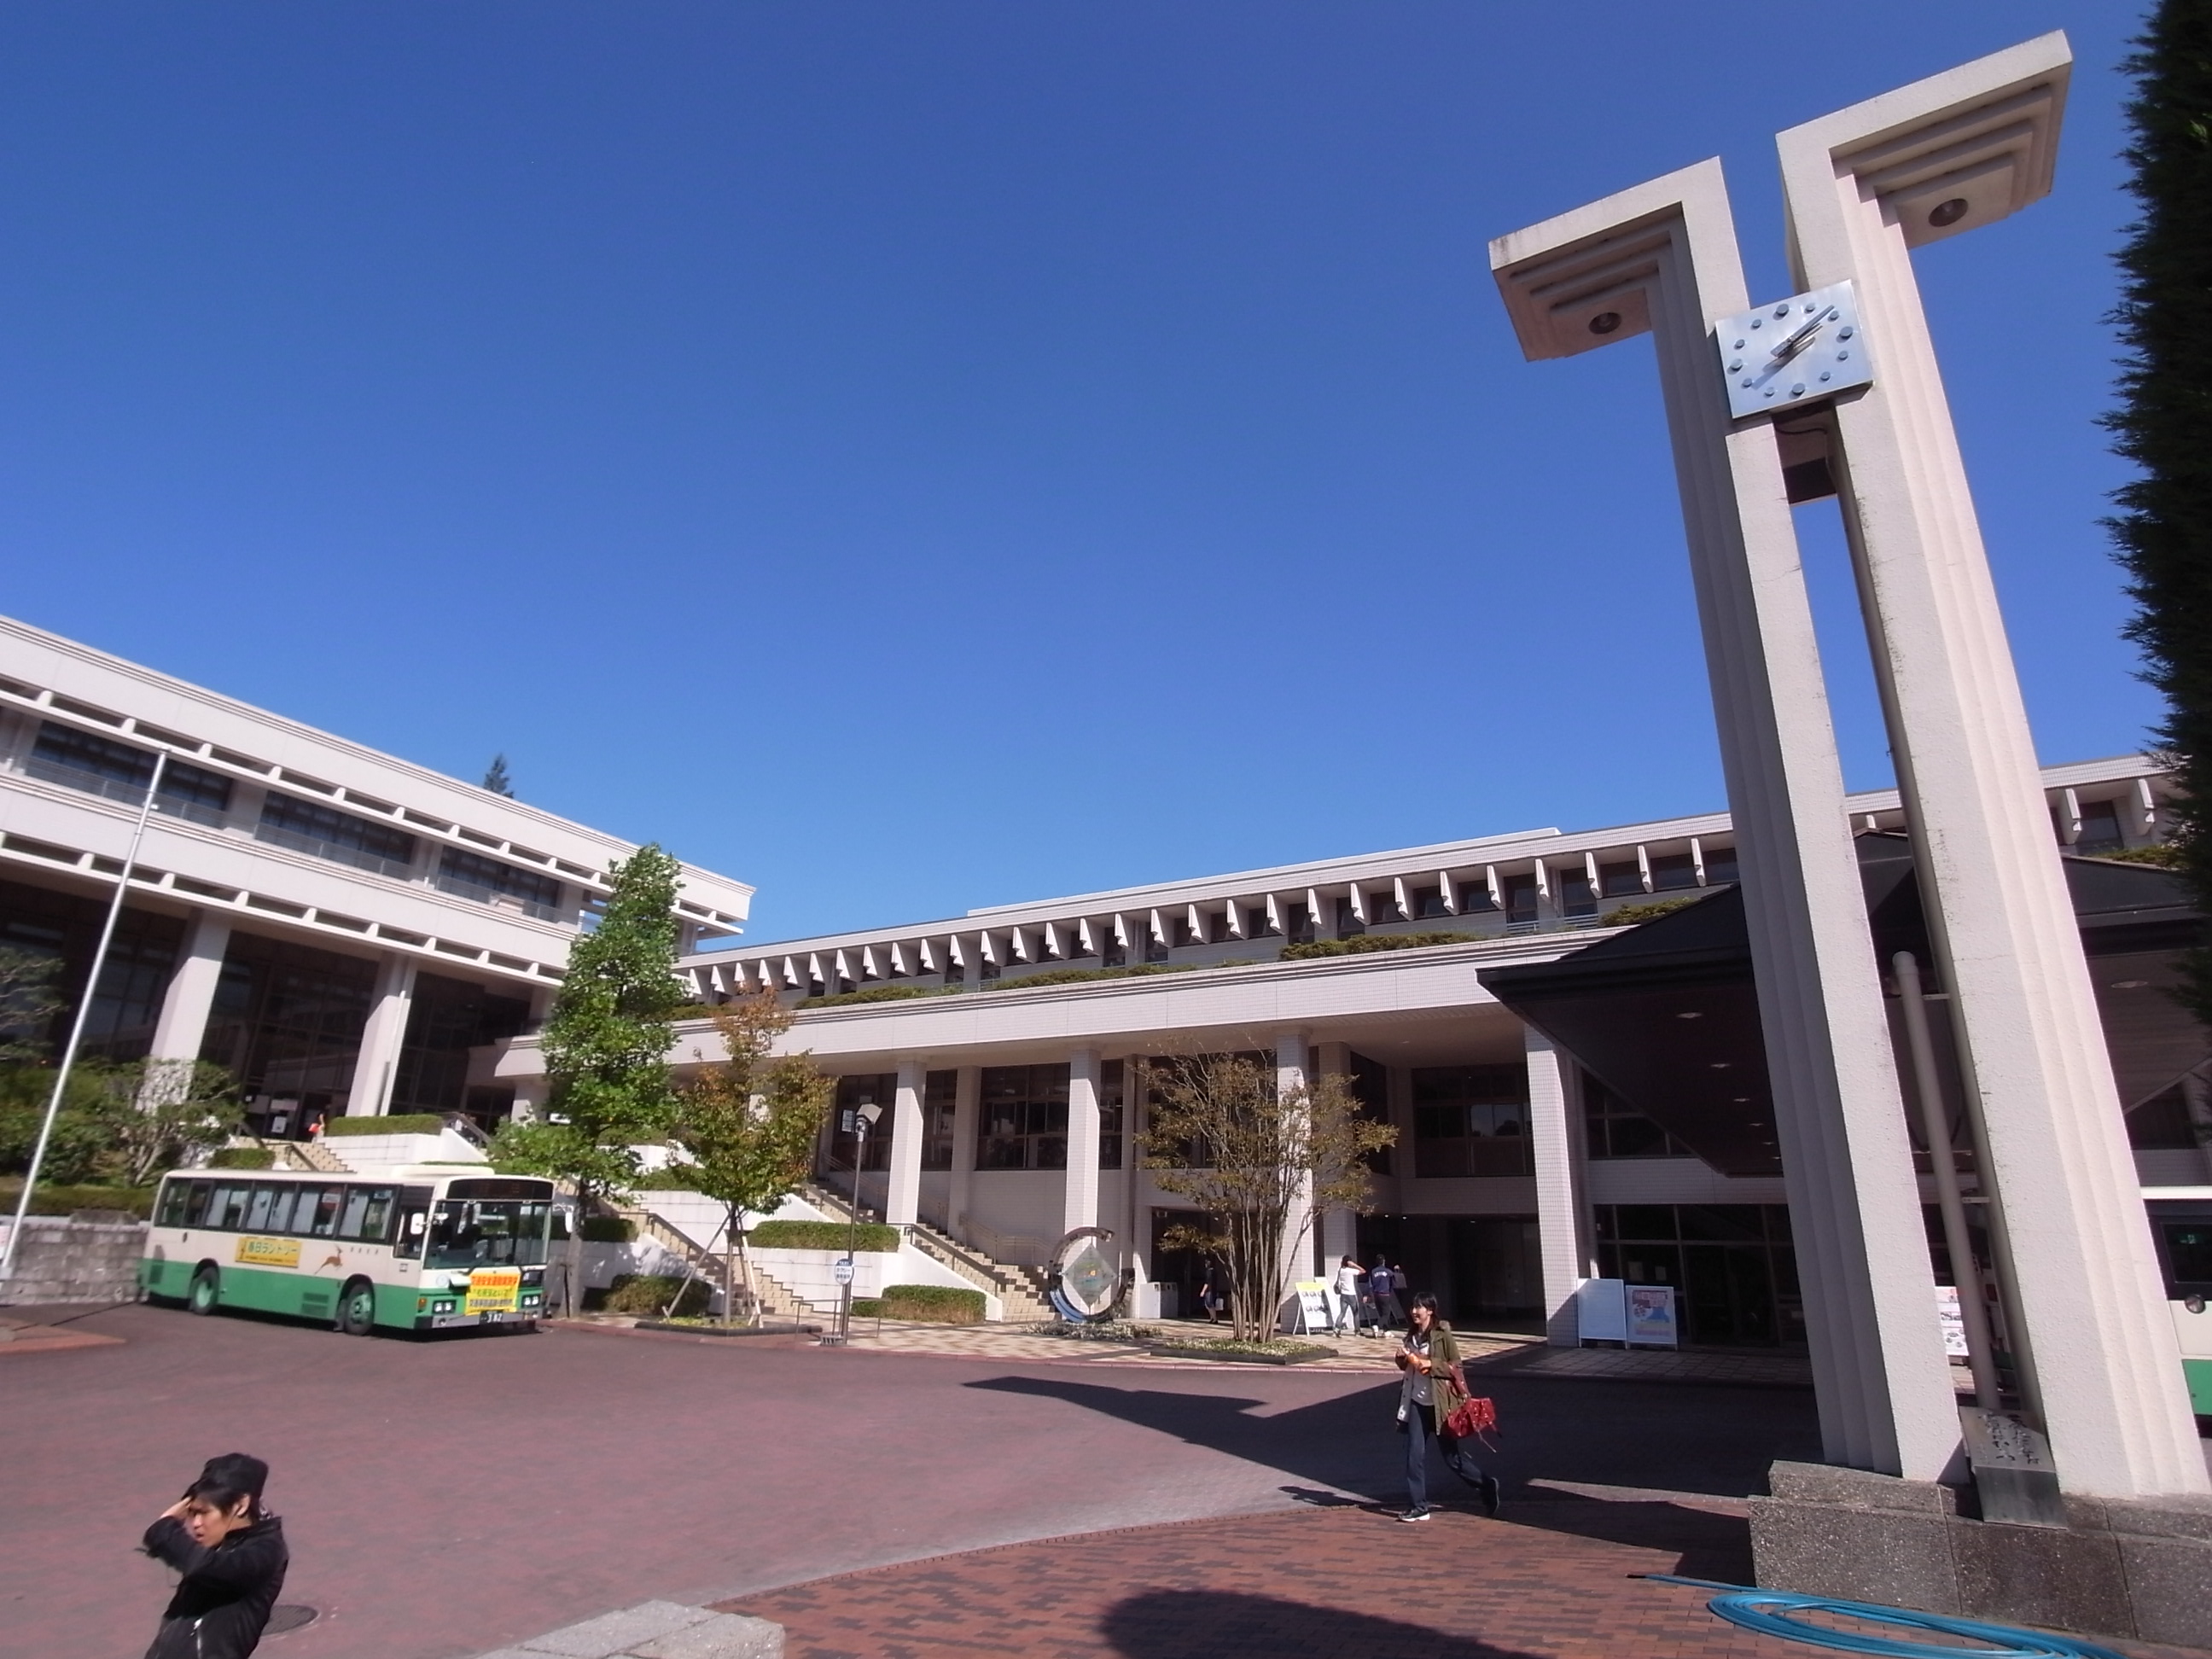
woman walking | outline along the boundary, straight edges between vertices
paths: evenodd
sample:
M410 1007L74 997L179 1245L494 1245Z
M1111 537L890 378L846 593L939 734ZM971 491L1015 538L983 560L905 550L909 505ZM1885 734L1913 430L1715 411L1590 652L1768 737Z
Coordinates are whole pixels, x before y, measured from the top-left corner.
M264 1462L241 1453L210 1459L198 1480L146 1530L143 1548L183 1575L145 1659L246 1659L257 1648L285 1577L289 1557L280 1520L264 1508L261 1501L269 1468Z
M1427 1458L1429 1441L1437 1440L1446 1466L1477 1492L1485 1514L1495 1516L1499 1508L1500 1484L1473 1460L1464 1442L1446 1433L1445 1420L1466 1396L1461 1383L1460 1354L1449 1327L1438 1319L1436 1296L1425 1292L1412 1297L1409 1330L1396 1361L1404 1374L1398 1413L1400 1430L1407 1436L1408 1507L1397 1516L1403 1522L1425 1522L1432 1512L1427 1498Z

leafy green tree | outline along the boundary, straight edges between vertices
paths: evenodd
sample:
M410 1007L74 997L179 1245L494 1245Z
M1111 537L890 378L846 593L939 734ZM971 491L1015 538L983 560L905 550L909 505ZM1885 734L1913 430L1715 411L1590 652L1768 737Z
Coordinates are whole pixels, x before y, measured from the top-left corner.
M835 1081L818 1072L809 1054L775 1055L775 1041L793 1022L772 990L762 989L714 1009L711 1016L728 1052L726 1064L703 1068L680 1091L673 1141L689 1157L682 1173L694 1188L725 1206L723 1322L731 1323L738 1290L732 1261L742 1261L750 1322L758 1323L759 1304L741 1225L744 1214L769 1212L807 1178L816 1140L835 1096Z
M1269 1337L1285 1292L1290 1255L1319 1213L1332 1208L1370 1209L1370 1155L1395 1142L1396 1129L1366 1118L1344 1077L1325 1074L1310 1085L1280 1091L1274 1070L1239 1055L1214 1055L1153 1062L1154 1094L1141 1136L1146 1163L1159 1189L1187 1198L1208 1218L1211 1230L1174 1227L1161 1240L1167 1248L1205 1250L1223 1259L1231 1276L1231 1336L1237 1341Z
M97 1179L110 1133L102 1120L104 1085L94 1067L81 1066L73 1069L56 1120L40 1176L41 1182L70 1186ZM14 1175L27 1171L57 1077L52 1067L20 1066L0 1072L0 1170Z
M581 1304L582 1222L597 1201L628 1194L643 1174L637 1148L667 1141L677 1099L668 1061L674 1014L688 998L674 971L679 937L675 912L680 866L659 845L648 845L610 868L611 890L596 929L577 939L541 1036L549 1088L542 1119L503 1126L492 1146L493 1162L501 1170L544 1176L573 1185L578 1216L567 1243L566 1304L572 1317Z
M218 1065L196 1060L149 1058L122 1065L96 1066L92 1073L100 1087L94 1113L105 1135L104 1160L127 1186L146 1186L163 1171L223 1146L238 1130L244 1117L238 1089L229 1073Z
M2132 191L2142 210L2120 261L2128 280L2116 317L2125 346L2119 408L2106 418L2119 453L2139 465L2141 476L2115 494L2123 511L2110 522L2139 610L2126 630L2146 656L2145 678L2165 695L2167 714L2154 735L2168 753L2182 793L2172 807L2182 868L2201 911L2212 915L2212 4L2206 0L2161 0L2127 66L2137 82L2130 106ZM2188 956L2184 997L2201 1020L2212 1024L2212 950L2201 945Z

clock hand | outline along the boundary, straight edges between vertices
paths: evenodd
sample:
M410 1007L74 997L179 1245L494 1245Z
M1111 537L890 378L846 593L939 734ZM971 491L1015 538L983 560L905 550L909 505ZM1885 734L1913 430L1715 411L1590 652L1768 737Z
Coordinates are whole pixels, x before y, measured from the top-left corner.
M1802 347L1827 321L1838 314L1837 308L1832 304L1821 310L1776 344L1771 349L1771 356L1778 361L1786 361Z

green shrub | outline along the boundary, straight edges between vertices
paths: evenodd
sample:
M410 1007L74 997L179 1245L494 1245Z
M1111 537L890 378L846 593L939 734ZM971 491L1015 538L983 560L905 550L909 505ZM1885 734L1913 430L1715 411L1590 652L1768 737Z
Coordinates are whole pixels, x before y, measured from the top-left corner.
M2176 843L2162 842L2142 846L2078 855L2094 857L2103 860L2127 862L2177 870L2185 867L2182 848Z
M917 1322L967 1324L981 1322L987 1305L982 1291L933 1285L895 1285L885 1287L879 1300L882 1317Z
M851 1312L854 1317L881 1317L884 1312L884 1304L881 1298L865 1297L854 1299L851 1305Z
M693 1279L687 1283L681 1275L616 1275L610 1287L601 1294L600 1311L657 1318L684 1288L673 1312L676 1317L696 1316L706 1314L711 1301L711 1288L702 1280Z
M1622 906L1603 915L1601 921L1604 926L1632 926L1652 921L1696 902L1705 895L1701 894Z
M66 1216L80 1209L100 1209L125 1211L141 1218L149 1218L156 1188L95 1185L52 1185L42 1182L34 1191L29 1213L42 1216ZM0 1179L0 1210L12 1216L23 1185L19 1177Z
M854 1241L854 1231L848 1223L828 1221L771 1220L760 1223L746 1235L748 1246L754 1249L830 1250L843 1253ZM857 1249L865 1251L892 1251L900 1244L900 1230L889 1224L861 1223L857 1231Z
M208 1167L215 1169L264 1170L273 1168L275 1160L274 1150L265 1147L226 1147L216 1150L210 1157Z
M1130 966L1049 969L1015 978L1003 978L985 982L984 988L992 991L1012 990L1199 970L1200 966L1227 966L1248 964L1225 963L1216 964L1180 963L1150 963Z
M1280 960L1295 961L1476 942L1483 936L1464 932L1434 931L1399 934L1363 934L1348 938L1285 945L1280 953Z
M807 996L796 1005L800 1010L896 1000L945 994L947 988L892 983L863 988L850 992Z
M636 1224L624 1218L610 1216L590 1216L584 1218L581 1231L585 1242L624 1243L634 1242L636 1235Z
M698 1172L691 1165L672 1164L650 1172L633 1184L636 1191L694 1191Z
M369 1135L436 1134L443 1128L443 1120L434 1113L382 1115L338 1116L325 1119L322 1133L325 1138Z

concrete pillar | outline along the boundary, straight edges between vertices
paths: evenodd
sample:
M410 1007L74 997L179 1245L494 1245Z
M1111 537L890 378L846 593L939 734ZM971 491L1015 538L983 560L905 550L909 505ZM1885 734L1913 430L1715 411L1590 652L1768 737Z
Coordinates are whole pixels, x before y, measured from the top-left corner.
M924 1138L922 1095L927 1081L923 1062L917 1058L902 1059L896 1070L890 1127L890 1166L884 1214L885 1222L896 1226L917 1222L921 1171Z
M969 1209L978 1132L981 1067L964 1065L957 1070L951 1165L948 1180L947 1218L953 1237L961 1243L969 1243Z
M411 993L416 969L412 958L392 955L382 961L375 998L364 1027L345 1111L348 1115L382 1115L388 1109L411 1006Z
M1123 1099L1125 1201L1124 1261L1136 1283L1149 1279L1151 1243L1149 1185L1145 1171L1144 1136L1149 1084L1149 1058L1135 1054L1124 1058Z
M1797 280L1807 289L1850 281L1876 374L1870 386L1835 404L1832 455L1920 884L1949 1005L1984 1187L1994 1190L1993 1234L2025 1330L2013 1332L2032 1415L2040 1418L2064 1490L2112 1498L2205 1492L2209 1483L2077 927L2053 840L2027 720L1912 265L1914 246L2003 217L2048 191L2070 59L2063 35L2031 41L1785 132L1778 137Z
M231 931L228 918L204 911L195 912L179 963L165 993L149 1055L156 1060L194 1060L199 1057Z
M1071 1054L1066 1164L1064 1173L1062 1232L1098 1225L1100 1115L1098 1091L1103 1065L1102 1054L1097 1048L1082 1048Z
M1333 1279L1339 1263L1345 1255L1356 1253L1356 1212L1349 1206L1338 1206L1324 1211L1320 1221L1320 1253L1324 1278ZM1312 1045L1316 1077L1347 1078L1350 1070L1348 1045L1340 1042L1323 1042Z
M1656 347L1712 690L1800 1269L1825 1455L1829 1462L1926 1480L1951 1468L1962 1438L1939 1329L1927 1312L1934 1291L1903 1107L1863 896L1816 637L1771 420L1732 420L1708 319L1745 312L1749 303L1720 165L1710 160L1493 242L1491 260L1526 356L1561 357L1649 331Z
M1523 1034L1540 1236L1540 1273L1547 1343L1572 1347L1580 1345L1574 1297L1583 1264L1572 1139L1579 1127L1571 1118L1563 1054L1534 1027L1524 1026Z
M1283 1276L1287 1282L1312 1276L1316 1241L1312 1235L1312 1182L1310 1170L1301 1173L1285 1215L1283 1242ZM1279 1032L1275 1039L1276 1087L1284 1095L1306 1088L1311 1060L1308 1036L1303 1030Z

